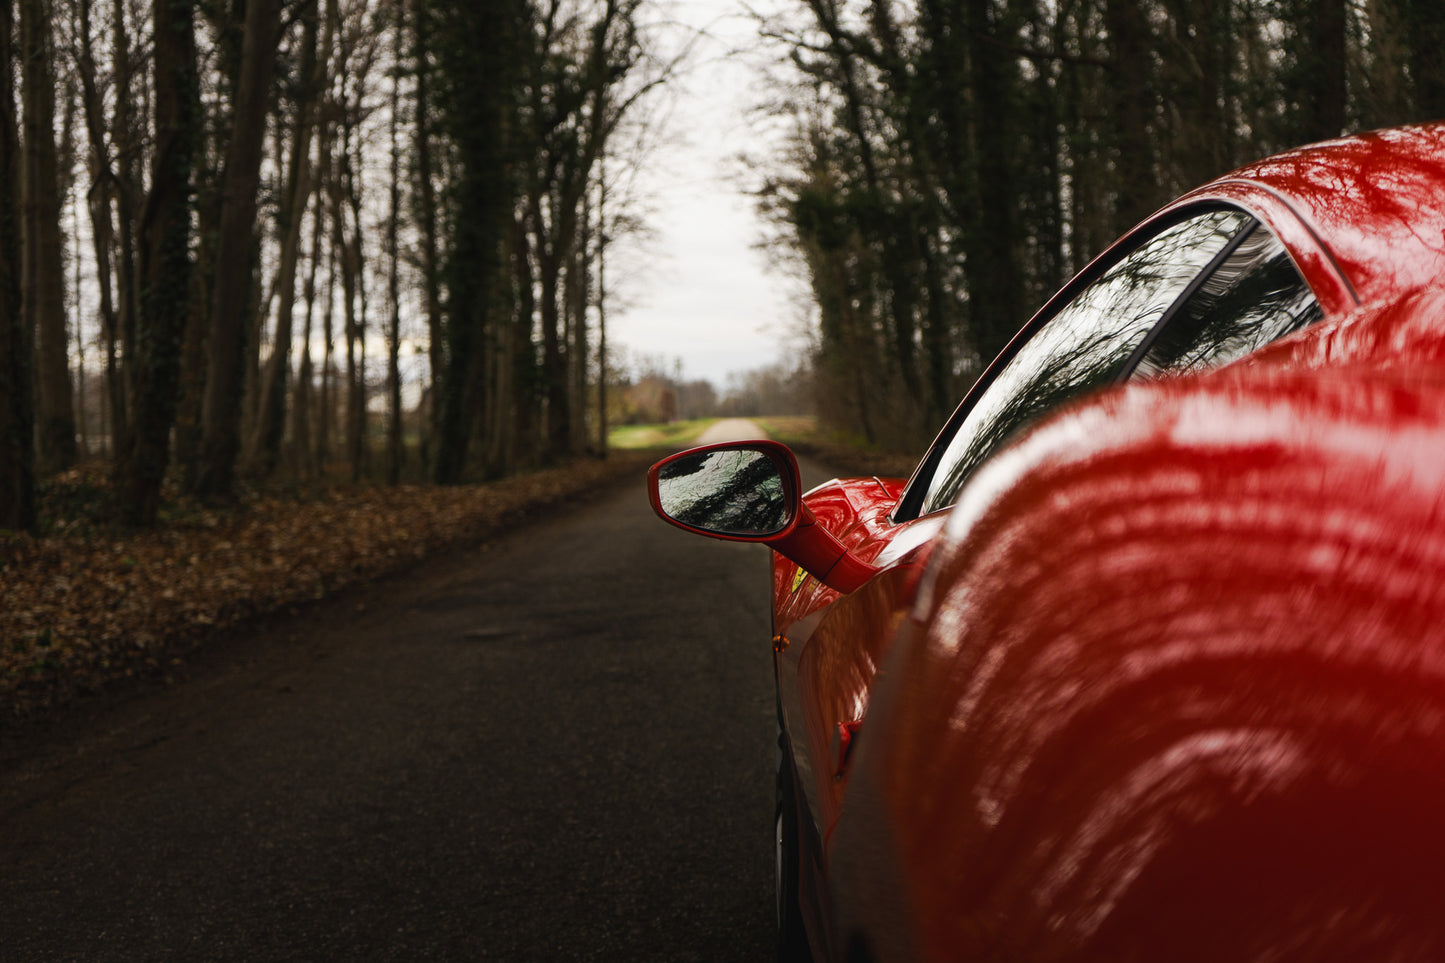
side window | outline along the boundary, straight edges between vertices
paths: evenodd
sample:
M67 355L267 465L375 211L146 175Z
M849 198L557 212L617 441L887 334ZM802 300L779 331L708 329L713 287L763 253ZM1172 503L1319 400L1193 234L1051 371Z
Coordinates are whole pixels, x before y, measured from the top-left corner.
M1323 312L1279 240L1262 223L1238 244L1155 335L1135 370L1135 376L1147 378L1166 373L1183 373L1222 365L1245 355L1270 342L1318 320Z
M1148 334L1200 273L1225 249L1229 242L1254 225L1253 219L1239 211L1213 210L1172 225L1132 251L1081 292L1020 347L970 409L950 441L932 477L921 511L928 513L951 505L964 481L1000 445L1040 415L1094 387L1109 384L1123 375Z

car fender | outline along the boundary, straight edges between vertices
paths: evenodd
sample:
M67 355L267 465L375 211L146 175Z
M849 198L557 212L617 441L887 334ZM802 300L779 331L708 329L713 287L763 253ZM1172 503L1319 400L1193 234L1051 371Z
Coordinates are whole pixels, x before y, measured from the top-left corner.
M876 959L1223 959L1306 945L1321 960L1372 957L1371 933L1434 940L1410 894L1437 892L1445 873L1445 595L1445 367L1426 363L1408 368L1240 366L1197 377L1119 388L1047 422L994 460L963 491L878 683L834 844L831 874L841 944ZM1383 918L1349 917L1360 906L1383 907ZM1318 926L1331 913L1345 913L1342 931Z

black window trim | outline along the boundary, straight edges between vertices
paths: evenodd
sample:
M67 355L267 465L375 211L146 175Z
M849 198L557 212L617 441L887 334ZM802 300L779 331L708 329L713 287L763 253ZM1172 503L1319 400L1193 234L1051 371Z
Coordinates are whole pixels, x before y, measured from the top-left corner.
M1200 288L1219 270L1247 239L1255 235L1264 224L1250 212L1244 212L1250 220L1190 282L1145 336L1128 360L1124 368L1116 378L1114 384L1121 384L1129 380L1165 328L1177 315Z
M1166 230L1188 220L1216 211L1228 211L1245 215L1250 220L1195 277L1161 315L1131 356L1115 384L1127 380L1165 325L1169 323L1186 302L1234 251L1263 224L1257 214L1241 205L1220 200L1209 200L1170 211L1158 218L1147 220L1122 237L1065 285L1021 328L972 385L940 431L908 481L889 519L894 525L924 517L921 510L928 493L928 485L954 436L978 400L1022 347L1080 293L1149 240Z

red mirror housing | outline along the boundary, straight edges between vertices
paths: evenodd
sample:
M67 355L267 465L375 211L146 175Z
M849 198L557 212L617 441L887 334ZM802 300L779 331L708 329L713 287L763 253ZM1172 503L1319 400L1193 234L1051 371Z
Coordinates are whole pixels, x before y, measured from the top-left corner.
M672 455L652 465L648 473L648 496L655 512L665 521L689 532L727 540L763 543L795 563L824 584L844 594L857 590L877 570L851 555L836 538L820 526L801 498L801 477L794 454L786 445L766 439L704 446Z

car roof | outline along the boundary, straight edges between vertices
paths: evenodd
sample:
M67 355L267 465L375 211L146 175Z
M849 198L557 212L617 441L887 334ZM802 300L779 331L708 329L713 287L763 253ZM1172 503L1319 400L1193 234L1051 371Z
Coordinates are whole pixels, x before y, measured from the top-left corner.
M1276 230L1330 315L1445 280L1445 123L1432 123L1370 132L1291 150L1241 168L1182 197L1167 209L1213 200L1232 202L1249 209Z

